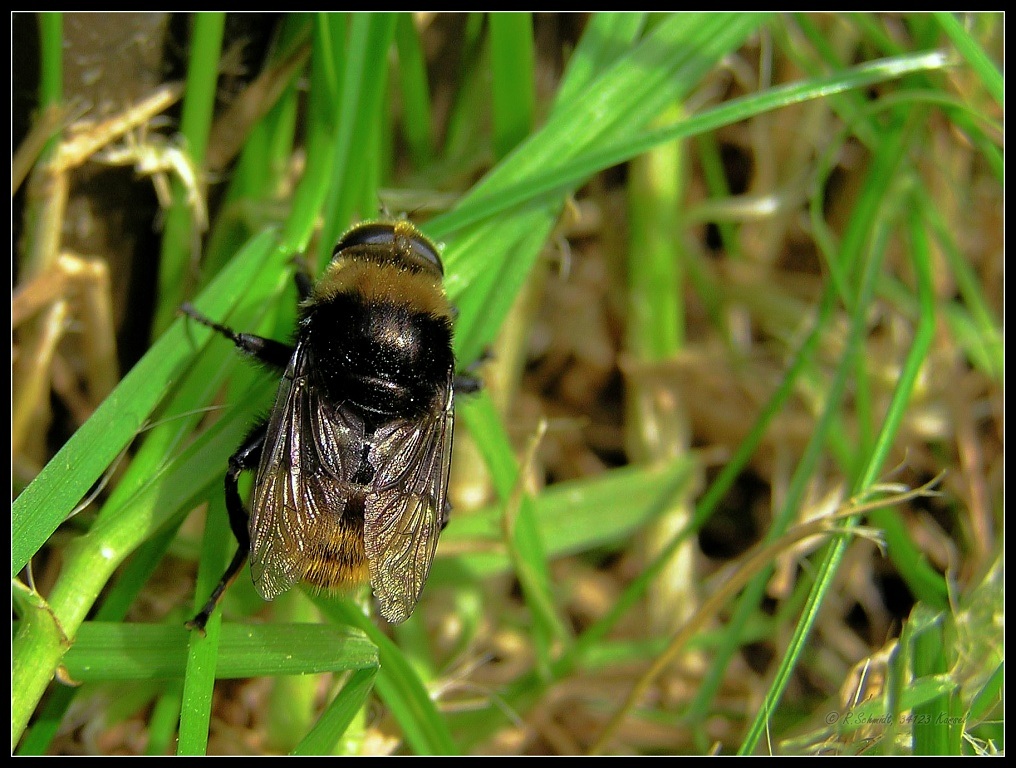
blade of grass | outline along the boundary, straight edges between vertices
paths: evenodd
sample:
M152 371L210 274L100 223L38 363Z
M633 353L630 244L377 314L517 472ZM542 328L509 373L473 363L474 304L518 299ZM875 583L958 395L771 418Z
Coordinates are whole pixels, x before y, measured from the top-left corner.
M250 427L245 419L222 419L165 467L163 472L133 498L136 503L123 509L115 516L100 519L90 532L73 542L58 581L50 595L49 606L67 637L72 638L117 564L145 538L164 524L173 524L172 516L185 514L195 494L193 489L221 479L223 458L230 454ZM12 646L12 679L17 683L12 701L12 721L19 730L30 715L59 664L66 648L58 638L48 640L21 632L15 637Z
M211 127L225 18L222 12L195 14L189 50L188 70L180 128L190 158L196 168L202 168ZM186 296L187 287L192 284L188 277L188 271L195 255L195 242L200 237L193 211L187 201L187 192L181 181L174 176L172 187L173 202L166 214L159 265L158 299L153 322L153 338L159 337L171 324Z
M862 334L866 328L866 312L874 287L867 284L877 275L884 243L875 241L868 256L863 259L860 251L849 252L845 249L848 243L857 248L868 241L877 223L874 219L879 207L869 204L864 208L868 216L851 218L851 227L869 232L868 238L858 236L844 237L844 245L837 258L839 263L849 267L861 261L864 265L864 280L851 303L851 327L843 353L823 399L822 408L811 437L793 474L782 505L767 536L779 536L785 531L797 509L826 442L832 421L839 412L849 376L861 347ZM748 617L756 608L772 568L768 568L754 579L741 597L729 624L731 628L727 644L717 656L706 677L707 684L702 686L692 709L704 711L703 703L711 700L730 658L739 644L740 629ZM753 751L770 715L775 709L768 697L740 748L740 754L749 754ZM887 156L900 157L905 132L897 125L893 131L887 131L886 139L879 150ZM877 178L871 176L869 195L885 195L891 177L883 175ZM796 660L803 642L803 638L784 656L784 663L792 668L791 655ZM770 689L770 695L783 689L776 682Z
M860 89L914 72L939 70L949 65L948 57L940 51L912 54L865 63L833 74L769 89L763 92L731 100L700 114L689 116L677 125L645 130L633 136L586 149L574 158L548 158L543 167L526 175L522 181L506 181L495 193L467 196L450 212L434 219L428 225L428 232L437 239L520 205L542 194L566 190L599 171L624 162L661 144L690 137L745 120L770 110L809 100Z
M59 251L60 221L55 220L61 214L69 194L69 182L63 174L51 175L45 170L45 163L53 158L62 138L62 131L56 129L44 143L36 166L41 172L45 186L42 195L29 195L25 216L26 244L17 250L21 259L19 266L24 279L43 274L50 268ZM58 125L66 119L63 113L63 16L58 13L41 13L39 17L40 68L38 94L40 109L45 111L44 121Z
M347 626L337 627L325 624L239 624L225 622L220 627L217 679L225 679L376 668L378 663L377 648L362 632ZM67 669L72 678L80 681L137 680L182 677L187 664L188 644L192 633L180 624L154 624L86 622L80 628L75 644L66 657Z
M94 621L118 622L123 620L142 587L155 570L176 534L178 526L169 526L141 546L120 572L115 584L108 590L101 605L95 615ZM18 754L33 755L46 754L50 743L58 731L64 717L81 688L66 686L58 686L51 690L18 747Z
M431 98L424 55L412 13L399 13L396 20L394 33L398 57L399 91L402 103L402 125L413 162L417 168L423 168L432 161L435 148L431 110Z
M979 44L970 36L952 13L944 12L933 12L934 19L967 61L980 79L985 88L1000 107L1004 108L1004 77Z
M928 254L921 222L912 215L910 221L911 236L917 241L913 243L914 261L919 280L919 290L922 300L922 316L879 435L870 458L862 468L854 485L855 492L860 493L872 485L879 474L903 419L922 365L929 351L934 330L934 308ZM838 539L827 547L807 604L765 700L741 747L741 754L752 754L763 734L769 714L774 712L816 617L823 596L831 589L833 576L842 557L846 544ZM881 510L872 513L872 519L896 538L896 552L909 539L889 510ZM860 298L866 306L865 294L870 299L869 288L873 290L877 270L869 263ZM891 141L885 151L900 151ZM894 562L901 563L904 557L898 555ZM855 329L861 324L855 315Z
M63 14L54 12L43 12L38 14L40 55L39 105L42 110L59 109L63 99ZM47 143L43 153L43 157L52 152L59 140L59 135L54 135Z
M284 18L265 69L272 71L282 66L290 79L271 108L250 130L240 150L239 157L231 171L228 185L206 241L202 261L202 277L205 281L215 274L254 232L264 227L263 215L254 219L249 212L272 208L278 196L278 192L286 183L294 148L299 102L299 77L306 70L311 46L312 20L304 14L291 14ZM217 121L215 132L222 130ZM240 98L250 98L247 93Z
M924 364L928 358L934 336L936 319L932 260L926 231L923 206L914 205L908 220L909 240L918 292L919 318L911 348L900 372L897 385L883 421L883 426L855 486L855 491L860 492L874 484L888 457L894 440L900 430ZM943 609L947 603L947 588L943 579L927 563L926 559L910 536L902 519L890 510L880 510L872 514L871 519L883 532L890 558L909 586L924 600Z
M159 755L165 755L170 752L171 745L177 738L181 706L181 684L179 680L168 681L154 704L151 715L148 721L148 741L146 745L144 754L148 756Z
M491 89L493 116L493 142L496 157L504 157L530 133L535 121L535 58L532 15L528 13L495 12L488 15L491 71Z
M657 148L633 160L629 168L628 189L629 246L626 345L630 359L626 364L625 439L628 455L633 462L650 464L672 460L689 454L690 430L681 394L664 376L655 375L657 365L678 357L684 346L684 263L687 259L682 240L682 225L679 215L686 193L685 147L677 141ZM694 551L689 545L676 549L649 588L650 622L655 630L670 631L686 622L698 603L693 584ZM690 498L675 498L672 505L645 531L641 543L646 557L652 560L677 532L687 529L690 516ZM681 109L675 104L658 118L670 124L679 118Z
M500 198L501 190L605 143L627 139L671 101L686 93L716 59L738 44L761 20L751 15L730 17L708 14L665 18L624 57L605 70L586 91L583 98L567 104L559 103L545 126L530 137L474 187L473 191L455 210ZM448 292L460 309L460 332L456 339L458 353L465 363L474 360L493 338L532 265L569 189L557 184L558 194L537 198L528 192L528 208L511 217L489 220L456 238L445 253L445 264L453 274L447 283ZM474 272L466 273L459 268L467 243L488 254L501 270L484 269L480 260L472 262ZM456 211L432 221L425 229L439 239L450 231ZM458 278L471 284L470 294L460 297ZM604 114L618 116L605 120Z
M717 59L734 47L760 23L762 18L754 15L683 14L666 18L633 46L627 54L605 69L583 93L566 102L558 101L546 124L505 161L496 167L474 187L469 197L471 202L502 196L513 180L523 176L531 177L540 170L555 169L584 152L599 149L610 141L627 142L668 104L687 93Z
M125 379L118 389L61 451L79 474L62 472L49 477L48 472L62 465L51 462L37 480L38 484L16 501L12 510L15 528L22 508L35 524L45 521L45 516L30 508L34 490L42 494L35 502L44 504L47 511L60 513L60 505L73 503L75 494L95 481L89 472L98 472L102 461L109 462L117 447L109 447L108 440L128 440L134 435L127 432L154 408L185 363L183 356L190 355L190 346L181 328L181 335L164 339ZM112 547L103 542L102 535L90 539L97 547L92 549L82 543L65 567L73 573L72 562L83 565L79 574L70 576L63 575L55 588L51 601L65 627L72 633L95 598L112 569L150 529L146 523L136 523L144 518L143 505L136 508L126 527L130 532L126 538L113 528L108 531L118 542ZM123 509L133 494L160 474L166 452L182 438L181 428L187 420L174 417L153 432L104 509L109 515L118 516L109 510ZM209 303L224 307L240 298L255 299L258 292L243 288L244 282L257 273L257 267L270 251L272 238L269 232L239 256L228 273L208 291ZM37 662L32 667L35 682L44 684L48 663L39 663L42 654L59 653L59 649L51 646L48 650L28 649ZM217 386L213 377L196 382L199 387ZM164 381L163 389L152 389L152 383ZM190 405L186 405L192 420L198 417ZM35 694L28 693L26 699L15 699L21 704ZM30 691L36 689L34 684L19 690ZM71 491L60 485L72 482ZM19 644L19 650L31 644ZM60 521L55 517L52 526Z
M380 663L380 670L375 683L378 693L390 713L398 722L409 745L418 755L456 755L459 750L448 728L445 718L441 715L414 667L395 644L366 616L349 602L315 596L314 601L332 621L362 630L375 645Z
M61 727L65 715L80 688L60 685L55 686L35 715L32 724L16 748L16 755L44 755ZM12 741L12 748L16 745Z
M592 15L568 63L567 70L555 98L556 103L568 103L578 98L595 79L619 59L626 55L642 33L648 14L631 12L603 12Z
M630 535L662 513L677 496L686 492L692 472L691 461L684 459L650 469L642 468L616 469L599 479L562 483L551 487L535 498L535 516L550 557L622 544ZM513 681L498 692L496 710L455 715L457 731L468 734L469 745L481 742L496 729L514 721L506 713L526 713L554 682L564 679L580 665L584 665L601 638L589 638L584 634L584 642L575 643L551 661L549 678L534 671ZM458 554L451 563L436 563L435 572L443 565L453 572L457 582L508 569L510 562L507 555L491 553ZM496 508L471 514L450 527L443 541L459 536L467 542L497 538ZM625 509L625 516L605 515L603 510Z
M969 722L976 722L989 714L1004 698L1005 663L1000 661L983 685L977 692L971 702L970 707L965 719Z
M462 417L485 460L494 486L504 506L502 525L503 539L522 588L524 599L532 617L538 667L549 673L552 646L556 643L568 646L571 639L553 593L546 549L537 522L534 501L525 488L526 481L516 462L500 417L488 393L482 392L476 396L468 398L460 409ZM529 446L529 462L540 438L538 433Z
M606 750L626 716L634 711L639 701L643 699L658 676L675 661L696 633L717 615L724 604L732 599L736 593L771 562L798 542L817 536L833 535L841 531L849 536L850 532L836 527L833 519L827 517L813 519L794 527L777 539L759 544L752 548L739 563L737 569L726 578L684 625L677 629L665 648L653 661L649 668L640 674L634 685L629 691L622 706L613 714L589 749L589 755L600 755ZM851 514L852 510L838 515Z
M962 713L954 706L954 685L936 696L913 707L913 755L961 755L960 746ZM954 664L948 649L953 647L948 617L945 613L930 611L926 606L918 605L911 619L917 626L911 638L910 657L915 681L946 675ZM952 683L946 676L945 683Z
M289 213L280 238L283 247L288 248L290 253L304 254L316 229L321 211L332 183L331 171L335 149L335 135L337 119L333 106L339 101L345 46L345 15L337 14L320 14L314 17L309 90L307 98L305 138L307 149L307 161L303 175L293 197Z
M216 611L209 619L203 632L190 632L188 645L187 666L183 683L179 721L178 755L202 756L206 754L217 659L222 619L220 611ZM199 611L222 575L232 553L227 551L233 539L229 529L224 497L216 495L207 508L193 608L195 614Z
M488 49L484 44L485 14L473 12L467 14L463 29L460 59L458 69L461 75L446 124L442 155L446 162L455 165L467 158L486 151L485 144L488 140L485 135L479 135L482 116L486 116L489 106L489 91L486 75L489 69L484 62ZM483 148L476 147L482 142Z
M386 91L389 47L394 33L396 15L391 13L353 14L350 22L348 51L343 68L334 147L330 172L334 181L329 190L319 242L318 264L326 263L343 230L349 225L356 207L365 194L362 185L368 160L366 148L370 146L368 139L378 128L381 116L381 100Z
M295 755L320 755L331 754L353 720L365 705L367 697L373 688L378 671L376 666L353 671L339 692L321 715L316 724L290 754Z
M906 534L902 522L895 519L885 521L885 532L891 558L913 592L932 604L941 605L945 599L946 589L940 576L930 567ZM857 234L856 222L869 221L869 216L854 215L840 246L834 244L831 237L818 238L819 246L826 254L827 262L831 263L839 257L834 255L837 249L847 248L849 253L857 254L864 245L864 237ZM862 191L861 199L868 201L864 204L870 215L882 205L874 201L869 193L884 183L879 178L889 178L885 176L896 162L880 145L877 152L882 159L874 161L884 166L877 170L873 167L865 182L866 191ZM913 125L919 122L925 112L906 107L898 110L898 114L909 115ZM816 233L824 229L824 225L819 223L818 200L812 200L811 211ZM871 451L860 450L857 460L865 466ZM842 276L841 280L837 282L838 290L845 290L848 276ZM915 242L915 247L925 247L923 237Z
M117 456L137 434L143 423L166 395L189 362L192 354L187 340L183 321L178 321L124 378L114 391L46 466L39 475L12 504L12 576L19 572ZM213 310L230 306L240 299L247 284L256 276L272 249L274 234L268 231L251 242L203 295L202 306ZM217 316L228 314L223 309Z
M215 120L208 142L206 162L210 172L214 174L222 173L243 148L249 147L251 133L292 89L296 79L304 69L310 53L310 21L306 14L286 15L279 24L278 33L270 47L267 59L258 74ZM269 164L260 169L265 177L273 170ZM246 174L258 173L256 169L247 167Z
M281 676L272 681L265 712L268 722L266 732L266 744L272 752L288 752L295 748L313 726L320 709L319 699L322 685L328 682L322 675ZM274 623L320 623L322 619L320 612L302 590L296 590L285 599L276 601L272 608L271 617Z
M533 514L548 559L618 544L661 513L661 498L670 499L689 482L692 466L690 460L679 460L659 467L615 469L599 478L555 484L535 497ZM442 536L442 544L430 579L436 584L480 580L509 570L512 562L504 548L500 527L501 507L493 505L459 517ZM626 513L621 520L602 512L606 509L624 509Z
M917 197L925 218L942 253L945 257L964 303L977 330L977 337L981 339L985 357L991 364L988 372L999 381L1004 383L1004 343L1001 320L995 315L984 293L980 280L972 267L964 257L948 224L925 190L919 188Z
M156 530L187 510L186 504L203 486L222 476L220 468L248 428L246 421L231 414L168 463L163 457L154 459L150 474L126 484L130 489L114 504L107 503L89 533L74 540L65 554L63 568L50 596L50 606L68 637L72 637L115 568L129 553ZM181 355L190 355L189 333L182 319L131 372L107 401L60 451L82 456L77 468L89 466L103 440L115 438L119 429L145 408L154 407L157 399L148 401L153 383L160 395L178 373L169 373L166 364L180 371L184 365ZM34 707L64 650L59 644L34 642L30 637L16 637L13 645L14 675L19 684L13 702L16 723ZM226 304L239 298L232 280L263 264L266 254L278 258L278 252L272 249L272 233L267 233L240 254L207 292L209 302ZM47 481L46 471L60 465L51 462L37 480L42 498L52 497L52 484L65 480L60 474ZM42 515L29 505L25 508L38 519ZM122 390L126 392L122 404L115 397ZM15 503L30 501L24 494ZM243 298L257 297L257 290Z

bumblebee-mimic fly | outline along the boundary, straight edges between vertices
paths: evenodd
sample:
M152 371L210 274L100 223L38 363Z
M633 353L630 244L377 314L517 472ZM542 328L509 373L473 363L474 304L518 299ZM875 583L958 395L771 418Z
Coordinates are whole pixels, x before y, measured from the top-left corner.
M323 589L350 587L369 580L384 619L397 624L412 615L426 581L448 513L447 491L453 434L456 379L452 340L452 310L442 286L443 266L435 245L406 220L357 224L339 240L324 276L314 286L305 274L296 276L302 301L293 345L227 329L186 305L185 314L231 339L240 350L283 373L269 418L255 426L229 461L225 482L226 505L239 549L206 605L188 625L202 630L222 594L249 558L254 585L267 601L301 581ZM237 488L240 473L256 469L249 516ZM474 388L478 383L463 377L459 386Z

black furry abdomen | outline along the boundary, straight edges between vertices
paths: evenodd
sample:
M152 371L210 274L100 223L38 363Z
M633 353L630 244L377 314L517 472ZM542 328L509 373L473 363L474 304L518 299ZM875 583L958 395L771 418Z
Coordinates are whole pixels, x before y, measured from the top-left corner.
M437 393L445 388L454 366L451 323L449 318L416 311L406 304L382 300L366 300L354 293L339 293L311 306L301 323L301 329L313 353L316 382L334 404L353 404L370 421L398 418L414 419L432 411Z

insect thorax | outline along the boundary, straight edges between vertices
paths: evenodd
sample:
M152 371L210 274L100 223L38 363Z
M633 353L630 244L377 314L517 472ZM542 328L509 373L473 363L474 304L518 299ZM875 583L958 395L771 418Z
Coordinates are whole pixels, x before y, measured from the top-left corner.
M370 417L415 419L430 411L454 367L451 345L451 326L449 318L418 311L408 304L394 299L366 299L357 293L338 293L311 306L302 326L314 358L317 382L334 404L351 403Z

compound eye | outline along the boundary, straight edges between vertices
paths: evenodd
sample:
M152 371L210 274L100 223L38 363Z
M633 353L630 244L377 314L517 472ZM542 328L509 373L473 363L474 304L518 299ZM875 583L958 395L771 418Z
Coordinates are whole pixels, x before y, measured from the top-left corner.
M400 221L395 223L375 222L358 225L345 234L333 250L333 259L341 255L343 251L355 247L382 248L390 251L406 253L423 265L434 269L443 276L443 266L436 248L426 237L409 222Z
M430 241L416 230L409 237L409 244L414 254L416 255L426 263L434 267L439 274L443 275L443 265L436 248Z
M356 246L390 245L396 241L395 225L384 223L370 223L360 225L355 227L345 234L335 247L333 251L333 257L338 255L343 251Z

